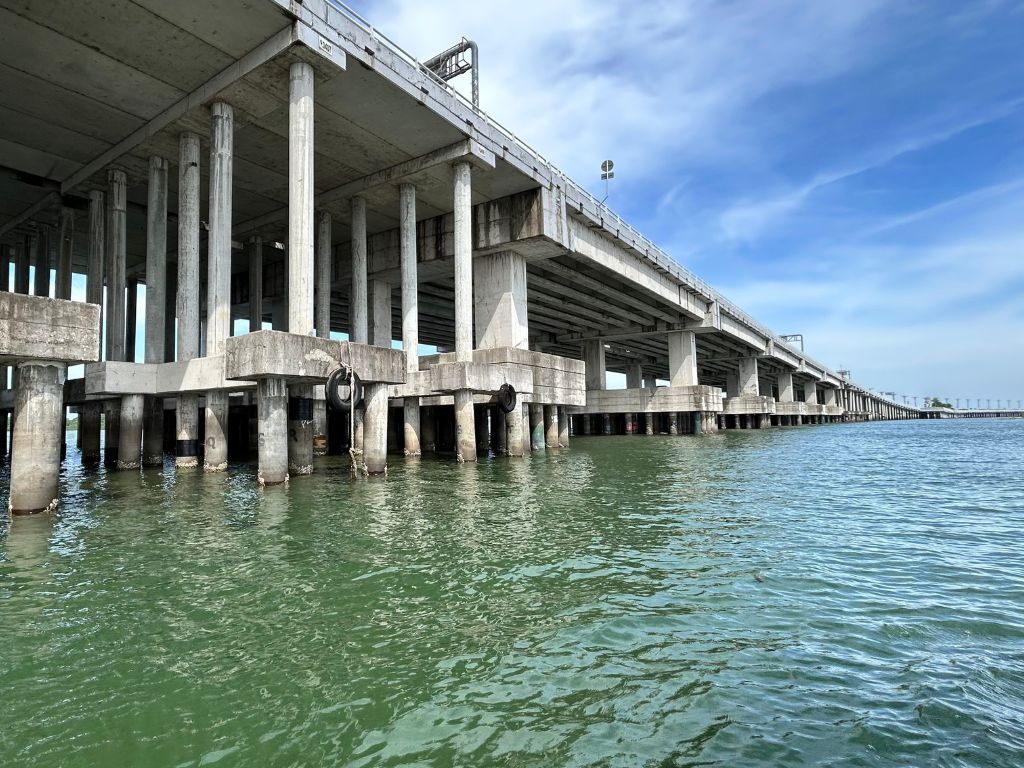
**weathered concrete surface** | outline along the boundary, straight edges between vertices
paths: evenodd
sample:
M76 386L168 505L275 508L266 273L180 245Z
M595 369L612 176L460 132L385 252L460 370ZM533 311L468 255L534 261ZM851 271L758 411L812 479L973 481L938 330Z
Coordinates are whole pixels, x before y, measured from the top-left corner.
M261 331L230 338L226 342L225 375L232 379L253 380L275 377L290 381L303 381L322 384L333 371L342 365L352 368L362 382L403 383L406 378L404 351L275 331Z
M61 422L64 416L63 385L66 369L63 363L31 361L19 365L12 434L9 511L17 514L39 512L55 509L57 504L60 455Z
M582 409L574 410L574 413L592 414L613 413L657 413L697 411L710 412L719 412L723 409L721 391L718 387L698 385L683 387L659 387L653 390L646 388L610 390L591 390L586 392L587 400L586 404Z
M772 397L765 396L741 395L734 397L728 397L724 399L721 411L723 415L764 414L775 414L776 402Z
M44 297L29 296L0 291L0 361L4 363L27 359L63 361L71 364L99 360L100 309L98 305Z
M261 485L275 485L288 481L288 387L284 380L276 378L259 380L258 388L258 480Z
M222 354L179 362L155 364L145 363L105 362L86 365L84 382L84 397L135 393L150 395L169 395L184 392L202 393L213 390L239 391L254 388L252 381L226 379L224 375L225 358Z

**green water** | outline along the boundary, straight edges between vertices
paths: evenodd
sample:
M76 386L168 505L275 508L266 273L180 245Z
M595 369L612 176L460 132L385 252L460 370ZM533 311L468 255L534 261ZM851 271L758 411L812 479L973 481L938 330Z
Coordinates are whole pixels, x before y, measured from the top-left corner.
M69 462L61 514L14 519L0 538L0 766L681 766L685 765L1018 766L1024 759L1024 421L986 420L826 426L723 433L712 437L599 437L574 439L570 450L524 460L496 459L461 468L448 459L394 460L387 479L352 482L345 463L330 458L290 487L260 490L250 464L225 474L85 473Z

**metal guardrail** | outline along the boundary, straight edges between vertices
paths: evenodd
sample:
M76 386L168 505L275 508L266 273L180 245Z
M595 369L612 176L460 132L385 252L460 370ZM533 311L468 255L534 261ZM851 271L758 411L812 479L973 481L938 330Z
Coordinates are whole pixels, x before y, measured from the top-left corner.
M325 0L326 4L337 11L394 54L416 69L474 113L481 117L493 128L519 148L531 154L547 166L552 175L562 179L567 201L571 195L592 205L592 216L604 226L609 221L618 232L627 232L633 238L632 249L641 251L647 258L691 288L693 292L718 303L720 309L778 344L786 344L779 335L756 320L690 270L685 267L603 204L592 194L570 178L542 154L426 67L415 57L374 27L370 22L339 0ZM842 379L834 370L805 354L799 353L805 361L838 379Z

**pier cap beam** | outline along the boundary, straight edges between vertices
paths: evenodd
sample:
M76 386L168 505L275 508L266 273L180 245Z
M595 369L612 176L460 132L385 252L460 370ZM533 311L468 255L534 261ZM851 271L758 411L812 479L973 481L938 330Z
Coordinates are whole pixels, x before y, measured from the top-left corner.
M100 305L94 304L0 292L0 363L9 363L24 359L47 360L65 362L70 364L96 361L100 358L99 344L100 328Z

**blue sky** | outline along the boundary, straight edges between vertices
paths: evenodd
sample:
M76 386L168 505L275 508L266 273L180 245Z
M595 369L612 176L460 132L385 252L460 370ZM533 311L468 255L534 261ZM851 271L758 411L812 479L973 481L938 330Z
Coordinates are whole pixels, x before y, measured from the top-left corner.
M353 5L377 27L422 60L466 35L481 44L481 105L573 177L603 195L598 164L608 156L617 162L610 205L684 264L780 333L804 333L809 353L834 367L850 367L857 382L882 390L949 397L1024 398L1024 27L1023 2L787 2L603 2L599 0L521 0L513 6L469 0L429 3L412 0L378 0Z

